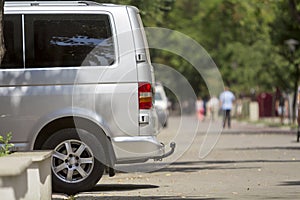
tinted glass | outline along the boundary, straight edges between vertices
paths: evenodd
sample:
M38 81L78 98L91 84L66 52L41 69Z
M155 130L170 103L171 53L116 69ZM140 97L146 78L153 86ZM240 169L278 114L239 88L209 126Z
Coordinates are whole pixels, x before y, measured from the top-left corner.
M59 67L88 66L104 66L113 65L115 58L114 47L112 38L112 32L110 26L109 17L106 15L65 15L67 14L59 15L29 15L25 16L26 34L26 67Z
M21 21L21 16L19 15L4 15L4 38L6 51L3 59L1 64L1 68L23 68L23 57L22 42Z

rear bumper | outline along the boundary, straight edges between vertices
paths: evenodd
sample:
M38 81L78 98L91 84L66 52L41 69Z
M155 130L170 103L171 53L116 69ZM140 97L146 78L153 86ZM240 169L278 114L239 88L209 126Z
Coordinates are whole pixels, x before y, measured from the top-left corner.
M112 139L112 142L118 164L136 163L140 162L144 162L150 159L159 160L160 160L165 157L169 156L174 152L175 146L174 144L171 148L171 152L165 153L165 145L157 141L157 140L156 136L135 136L133 137L116 137Z

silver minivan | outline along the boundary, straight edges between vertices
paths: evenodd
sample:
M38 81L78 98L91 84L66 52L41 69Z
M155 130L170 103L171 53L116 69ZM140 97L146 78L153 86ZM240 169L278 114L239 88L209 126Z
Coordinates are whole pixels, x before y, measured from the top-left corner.
M114 165L119 164L125 164L139 162L144 162L150 159L161 159L171 154L174 150L174 144L168 153L164 153L164 145L157 141L158 127L158 120L153 106L154 78L145 36L138 9L134 7L81 1L38 2L21 2L6 2L4 9L4 35L6 51L0 70L0 118L1 136L10 131L13 136L12 141L15 151L42 150L53 150L51 161L53 189L57 191L72 194L92 188L100 179L106 167L110 175L114 175Z

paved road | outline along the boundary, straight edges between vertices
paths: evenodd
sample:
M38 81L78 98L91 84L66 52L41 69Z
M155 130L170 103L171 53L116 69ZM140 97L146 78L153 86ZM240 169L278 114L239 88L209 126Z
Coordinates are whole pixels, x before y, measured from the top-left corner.
M111 178L104 176L93 190L81 193L75 196L76 199L83 200L113 199L111 200L126 199L165 200L184 199L300 199L300 144L296 142L296 134L286 129L270 128L234 122L231 130L225 129L218 138L218 122L211 123L207 121L199 123L192 115L181 118L176 117L170 119L168 128L164 129L159 137L164 142L176 141L178 149L174 155L160 162L150 162L138 165L118 166L121 171L144 171L142 172L122 172ZM205 139L209 141L204 149L205 153L198 153ZM54 194L52 199L67 199L67 196L60 194ZM201 158L212 145L213 147L209 154ZM206 134L209 127L214 127L210 133ZM219 139L214 147L214 139Z

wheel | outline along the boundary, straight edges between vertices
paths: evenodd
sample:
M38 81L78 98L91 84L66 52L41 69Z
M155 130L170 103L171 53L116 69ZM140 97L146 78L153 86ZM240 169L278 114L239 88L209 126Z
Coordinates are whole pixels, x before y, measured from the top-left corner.
M94 154L100 149L104 153L102 146L92 134L82 129L71 128L69 129L65 129L58 131L46 140L41 149L49 149L54 150L51 160L52 178L52 183L53 191L65 193L70 195L75 194L81 191L85 191L93 188L100 179L102 177L105 167L100 161L100 159Z

